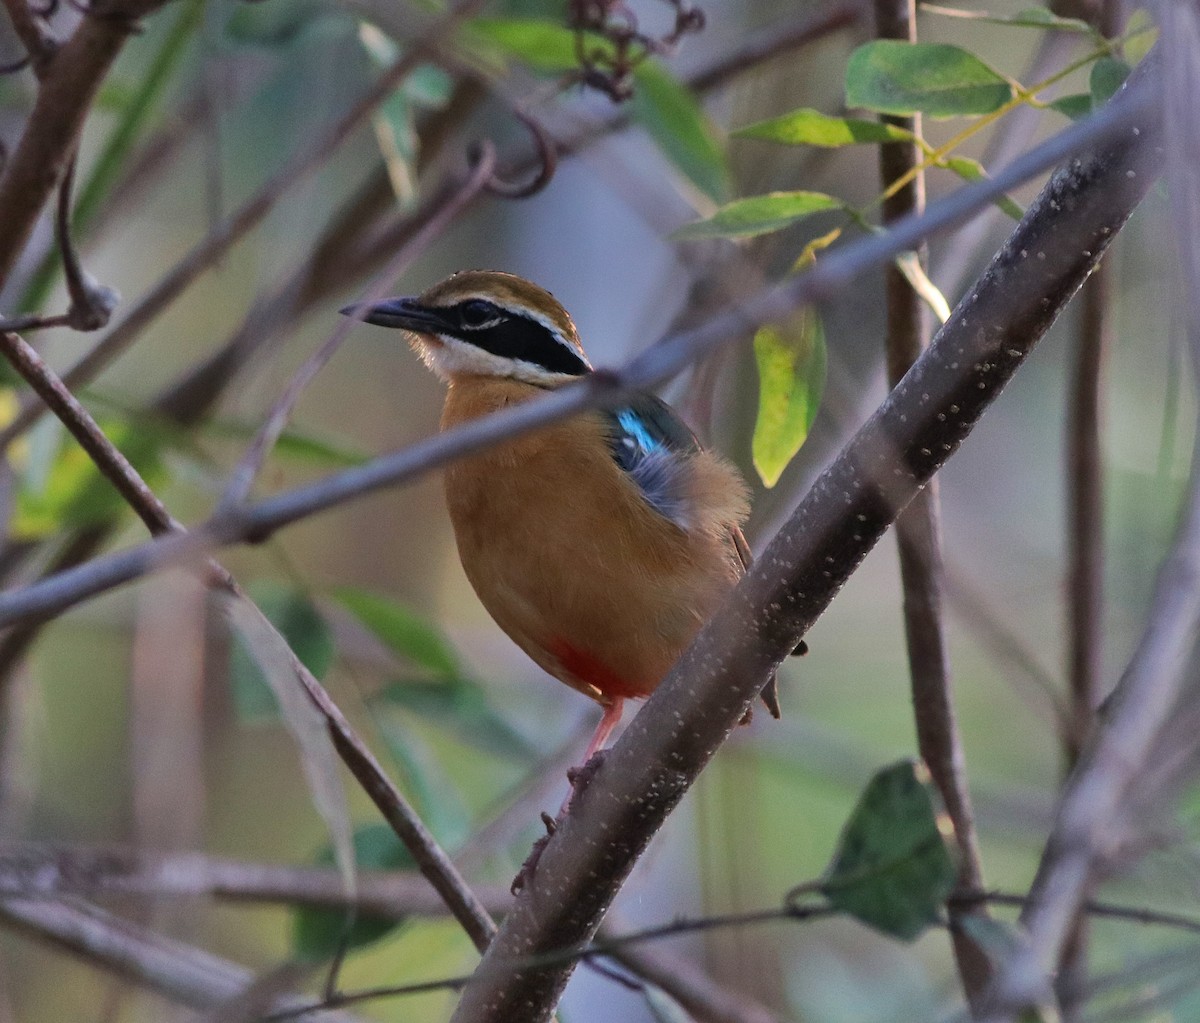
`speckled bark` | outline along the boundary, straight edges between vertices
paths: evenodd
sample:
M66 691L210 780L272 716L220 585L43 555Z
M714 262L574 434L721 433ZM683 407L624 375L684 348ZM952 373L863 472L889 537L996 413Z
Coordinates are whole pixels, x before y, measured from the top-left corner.
M514 959L587 942L643 849L760 690L766 678L813 623L902 509L954 452L1084 280L1161 169L1159 125L1147 117L1144 124L1068 162L1055 173L1016 231L910 372L813 487L723 608L629 726L543 853L536 875L517 901L455 1011L454 1023L535 1023L549 1018L572 969L570 965L511 970Z

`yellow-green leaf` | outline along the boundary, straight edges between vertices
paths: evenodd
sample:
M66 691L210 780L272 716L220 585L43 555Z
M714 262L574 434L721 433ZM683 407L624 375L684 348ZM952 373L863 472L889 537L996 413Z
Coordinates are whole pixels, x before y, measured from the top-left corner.
M894 262L915 292L935 314L942 324L949 320L951 310L945 297L928 276L915 252L908 251L898 255Z
M881 143L895 141L912 141L914 137L911 132L897 126L877 121L829 116L813 109L803 108L784 115L752 124L733 133L737 137L757 138L787 144L803 144L831 148L863 143Z
M754 346L759 382L759 404L752 442L752 457L757 472L767 488L774 486L791 460L806 440L820 403L826 375L826 352L823 328L818 310L808 307L797 312L784 324L763 326L755 333Z
M964 156L951 156L944 160L943 165L964 180L973 181L984 179L988 177L985 169L979 161ZM1024 212L1020 205L1006 195L1002 195L994 200L994 204L1005 213L1018 222L1022 219Z
M750 237L778 230L819 212L843 208L843 201L824 193L806 191L790 191L764 194L734 201L720 208L712 217L686 225L674 235L680 239L692 239L722 237L729 238Z

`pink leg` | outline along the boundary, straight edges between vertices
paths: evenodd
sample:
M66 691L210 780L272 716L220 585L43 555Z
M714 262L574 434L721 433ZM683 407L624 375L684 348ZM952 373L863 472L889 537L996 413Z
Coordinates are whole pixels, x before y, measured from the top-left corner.
M606 707L597 728L590 741L580 766L567 773L572 785L559 811L558 818L560 822L567 812L575 793L575 786L582 776L590 775L588 765L602 748L614 729L621 721L624 699L619 697L614 697L610 705Z
M614 729L620 722L622 716L624 699L620 697L614 697L611 703L606 707L595 732L585 752L582 763L584 766L590 760L596 752L602 748Z

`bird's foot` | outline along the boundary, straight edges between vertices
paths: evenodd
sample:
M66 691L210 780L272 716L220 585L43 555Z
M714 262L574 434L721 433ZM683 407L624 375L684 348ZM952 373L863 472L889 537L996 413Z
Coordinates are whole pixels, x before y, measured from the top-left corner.
M609 750L607 748L597 750L584 764L567 769L567 778L572 788L565 809L569 806L573 799L583 791L595 776L607 758Z
M547 844L556 831L559 823L547 813L542 811L541 816L542 822L546 829L546 834L537 839L513 880L510 886L510 892L515 896L522 890L533 877L536 871L537 865Z

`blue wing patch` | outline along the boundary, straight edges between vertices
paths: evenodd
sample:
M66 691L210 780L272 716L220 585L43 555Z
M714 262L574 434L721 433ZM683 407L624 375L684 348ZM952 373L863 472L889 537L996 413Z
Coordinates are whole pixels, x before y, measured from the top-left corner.
M700 449L696 438L673 410L654 395L638 395L630 403L608 411L611 452L618 466L627 473L653 508L686 531L693 523L693 502L690 485L690 459Z

